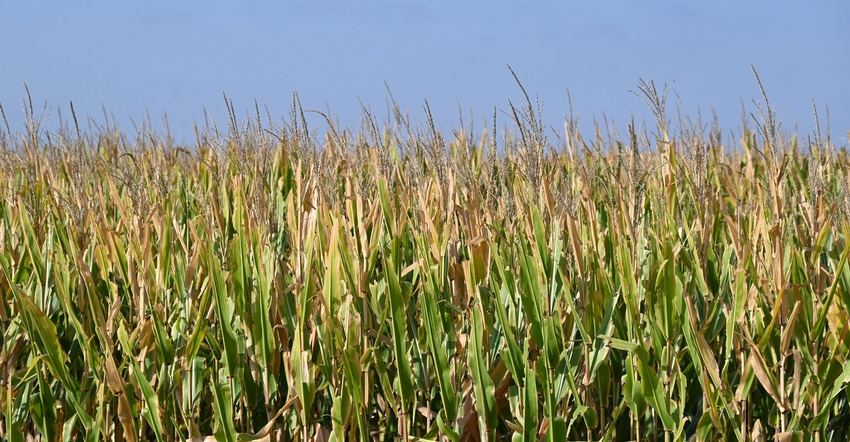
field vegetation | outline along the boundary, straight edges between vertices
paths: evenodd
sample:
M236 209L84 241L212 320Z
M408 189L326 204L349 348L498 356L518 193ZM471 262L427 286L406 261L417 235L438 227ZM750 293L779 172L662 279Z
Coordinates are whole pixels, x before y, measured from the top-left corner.
M342 130L329 118L323 135L310 127L296 95L289 118L279 125L260 113L240 121L228 99L229 121L196 129L196 143L181 146L146 122L132 135L107 124L82 132L76 118L50 133L30 102L25 133L0 129L0 437L6 440L226 440L550 440L847 440L850 435L850 404L845 386L850 382L850 268L850 160L825 132L801 137L784 133L765 94L733 139L717 126L669 112L667 90L641 80L637 91L658 119L650 129L630 124L624 133L603 125L588 137L570 116L559 129L545 125L537 101L525 93L479 131L462 123L449 137L436 129L426 102L424 124L416 124L392 101L385 123L365 108L360 131Z

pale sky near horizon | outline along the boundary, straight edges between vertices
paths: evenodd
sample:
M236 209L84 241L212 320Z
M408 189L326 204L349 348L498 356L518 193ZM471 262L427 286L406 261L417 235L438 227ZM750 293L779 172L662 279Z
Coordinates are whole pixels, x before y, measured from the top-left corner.
M594 119L608 118L623 130L632 115L652 126L651 113L632 92L641 78L661 84L675 82L668 106L673 119L679 99L685 116L710 122L712 109L716 111L724 133L740 133L742 114L756 111L753 101L762 98L750 65L755 65L785 129L806 137L815 130L812 100L818 105L822 131L826 129L826 105L834 141L846 147L850 118L850 2L836 0L812 2L773 0L696 2L611 0L590 2L516 1L467 2L402 0L334 0L265 2L169 1L126 2L104 1L1 1L0 16L0 100L13 131L24 131L23 105L28 85L37 111L46 103L51 112L45 127L56 128L58 112L68 120L72 101L77 114L102 125L104 108L115 117L120 128L132 134L147 112L159 131L163 113L167 113L170 129L180 139L193 140L193 122L203 123L205 110L223 127L227 118L222 91L232 100L238 117L254 116L254 99L278 122L288 117L293 92L297 90L304 108L331 112L343 127L359 130L362 101L383 122L387 116L387 84L402 109L409 109L414 121L424 121L423 102L427 99L440 129L448 131L459 126L459 104L466 124L473 118L476 132L491 126L494 107L498 108L499 129L507 122L508 101L519 102L521 93L506 66L511 65L530 94L540 95L546 124L561 132L568 110L567 89L583 132L592 131ZM321 127L322 117L312 113L307 120Z

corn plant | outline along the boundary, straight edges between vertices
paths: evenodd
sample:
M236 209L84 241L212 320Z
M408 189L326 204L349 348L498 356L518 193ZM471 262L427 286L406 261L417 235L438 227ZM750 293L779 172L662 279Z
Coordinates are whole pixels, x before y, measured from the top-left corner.
M449 139L437 131L426 102L426 127L416 129L394 104L394 120L382 128L366 108L360 135L335 130L332 121L323 139L307 122L296 95L288 122L238 121L229 100L227 132L212 126L196 131L196 144L183 146L145 126L132 138L110 124L91 134L66 126L57 133L46 132L29 104L27 133L17 137L8 126L0 138L0 325L0 437L12 441L37 440L550 440L845 440L850 419L848 341L850 200L847 154L819 133L809 141L782 132L764 93L753 132L746 125L735 145L726 145L719 129L679 117L678 130L667 115L665 94L643 81L638 90L659 120L652 137L631 123L626 137L581 136L571 118L556 141L547 138L541 109L522 88L522 103L510 106L506 129L480 132L463 126Z

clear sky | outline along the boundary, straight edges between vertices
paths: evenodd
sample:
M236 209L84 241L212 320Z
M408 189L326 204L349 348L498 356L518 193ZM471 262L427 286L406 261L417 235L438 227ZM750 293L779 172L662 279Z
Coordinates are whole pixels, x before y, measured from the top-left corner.
M661 84L674 81L685 114L694 119L699 108L707 121L715 109L725 132L741 130L742 103L750 113L761 95L749 65L755 66L786 130L797 126L802 136L814 133L813 98L819 107L822 129L826 126L825 106L829 105L832 134L838 145L845 145L850 122L850 6L847 0L803 1L773 0L692 2L651 0L554 1L332 0L264 2L176 1L38 1L2 0L0 10L0 101L14 130L23 130L24 83L28 84L36 109L46 104L52 111L46 126L56 126L58 109L67 120L72 100L77 114L102 125L104 107L115 116L120 128L132 133L147 111L157 126L166 112L172 131L180 138L192 139L192 122L203 122L204 109L223 127L227 117L222 92L228 93L239 116L245 117L256 101L279 122L288 115L293 91L297 91L305 109L330 110L343 127L360 128L360 101L369 106L382 121L386 118L387 82L397 102L418 121L424 120L422 106L427 98L440 129L447 131L459 125L458 104L463 109L465 124L474 117L476 132L491 124L494 107L499 107L500 129L507 120L508 101L518 102L521 94L506 66L511 64L529 93L540 95L546 123L561 131L568 109L567 88L584 131L604 115L623 129L631 115L652 122L644 104L632 94L640 77ZM320 123L322 117L312 114L308 121Z

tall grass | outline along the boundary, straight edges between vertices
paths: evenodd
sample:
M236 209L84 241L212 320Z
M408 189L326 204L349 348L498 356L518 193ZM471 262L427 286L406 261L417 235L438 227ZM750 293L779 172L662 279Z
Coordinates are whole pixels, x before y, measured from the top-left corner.
M659 121L652 133L630 124L624 140L615 133L584 138L571 118L552 142L538 107L523 89L522 103L509 106L507 131L485 130L478 136L461 126L448 141L436 129L426 103L426 125L418 128L397 107L384 128L367 109L359 134L330 127L322 139L307 123L296 95L290 118L283 125L237 119L229 100L227 130L196 130L196 145L182 146L144 124L134 138L110 125L83 133L77 124L46 133L30 103L27 133L18 138L8 127L0 137L0 325L0 437L10 441L37 440L452 440L847 440L850 408L845 387L850 380L850 306L848 157L820 133L806 139L782 133L765 96L754 131L745 126L736 146L725 145L720 128L681 117L672 125L664 95L649 81L638 87Z

